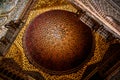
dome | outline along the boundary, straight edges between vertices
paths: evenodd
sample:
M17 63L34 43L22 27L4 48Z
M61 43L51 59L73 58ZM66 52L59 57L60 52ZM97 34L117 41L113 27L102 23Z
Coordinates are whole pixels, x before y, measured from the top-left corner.
M86 59L91 52L92 46L92 33L90 28L82 22L79 19L76 15L75 13L67 11L61 10L50 10L52 11L48 11L37 16L30 24L27 28L24 35L23 42L25 53L28 59L33 65L46 71L57 71L55 72L68 71L74 69L81 65Z

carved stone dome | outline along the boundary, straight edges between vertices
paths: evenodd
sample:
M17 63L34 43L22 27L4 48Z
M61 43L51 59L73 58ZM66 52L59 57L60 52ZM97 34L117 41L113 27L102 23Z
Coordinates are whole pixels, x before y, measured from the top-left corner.
M77 14L68 11L60 10L51 10L53 11L48 11L44 13L37 16L30 24L26 30L25 33L23 40L23 44L25 51L26 56L27 56L29 61L34 65L44 70L53 71L57 71L59 72L64 71L68 71L74 69L82 64L91 52L92 46L92 41L93 43L92 37L92 33L90 28L82 22L79 19L76 15Z

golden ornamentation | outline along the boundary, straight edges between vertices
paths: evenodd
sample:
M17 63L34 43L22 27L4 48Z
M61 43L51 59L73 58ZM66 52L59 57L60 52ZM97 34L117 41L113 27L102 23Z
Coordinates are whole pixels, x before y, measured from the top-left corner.
M6 55L5 57L9 58L13 58L22 68L23 70L32 71L37 71L42 74L45 79L48 80L67 80L65 79L70 80L80 80L82 76L88 65L89 65L99 62L102 58L105 52L109 46L109 44L106 44L103 38L103 36L102 38L99 34L95 33L94 34L96 43L95 47L96 46L95 50L94 55L89 61L88 63L87 61L85 65L84 63L84 65L78 72L66 75L52 75L42 72L42 70L36 68L31 64L29 62L24 53L23 47L22 44L22 40L24 32L26 28L29 24L33 18L34 18L38 15L46 11L55 9L59 9L75 12L77 11L74 7L66 2L65 3L67 4L63 4L62 6L62 1L64 0L58 1L60 0L51 0L54 2L50 2L50 0L38 0L38 2L36 2L37 4L36 3L34 8L33 6L33 9L30 11L27 21L22 29L14 42L11 47L9 51ZM55 6L55 4L56 3L61 4L61 5L57 6ZM45 7L41 7L41 3L43 5L45 5ZM49 5L51 5L55 7L50 7L49 7Z
M42 8L54 7L62 5L62 6L67 4L69 3L64 0L37 0L35 4L32 9L35 10L42 9L40 8L44 9Z

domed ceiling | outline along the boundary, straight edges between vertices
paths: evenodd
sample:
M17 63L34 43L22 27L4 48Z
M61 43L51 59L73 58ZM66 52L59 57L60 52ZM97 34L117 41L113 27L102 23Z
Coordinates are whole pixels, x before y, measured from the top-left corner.
M97 32L92 31L93 35L94 35L95 43L94 56L88 59L86 59L89 54L85 49L77 50L75 49L80 48L78 47L83 48L87 46L85 46L86 44L89 48L88 49L92 46L89 46L85 43L81 43L85 41L81 41L83 40L90 39L92 38L87 37L91 35L91 30L89 35L84 33L85 32L79 32L88 29L88 31L90 30L88 27L84 28L80 25L81 23L85 26L83 27L87 26L85 25L80 21L76 17L76 15L77 9L75 8L69 3L63 0L26 0L24 1L20 0L16 0L20 4L17 4L15 8L13 8L11 12L7 13L8 14L9 14L7 21L6 22L6 17L2 16L0 17L0 21L2 25L9 22L10 20L14 20L19 18L23 20L25 26L21 26L20 31L15 40L13 43L9 42L12 44L8 52L6 52L6 55L2 57L6 59L7 63L5 62L3 63L1 67L5 64L6 64L5 70L6 69L10 68L11 71L15 71L16 76L17 75L21 75L21 72L28 71L37 72L42 75L45 79L46 80L81 80L88 67L92 65L101 61L105 53L109 46L109 43L106 43L106 41L103 36ZM62 23L62 21L58 25L58 21L54 22L55 24L56 22L57 27L48 25L47 27L46 25L40 26L35 26L34 22L37 25L41 23L39 22L44 21L38 16L42 16L44 13L42 13L48 11L53 10L57 10L55 9L64 10L68 10L66 11L68 16L70 16L69 18L64 15L65 23L69 19L70 23L65 24L69 26L62 25L65 27L58 26ZM27 5L30 9L27 14L24 18L17 16L19 15L20 15L28 1L36 1L36 3L32 2L35 5L31 5L31 7ZM73 70L74 69L79 68L77 71L69 74L65 74L59 75L56 74L52 75L47 72L43 71L43 67L44 69L45 70L58 71L62 72L68 70L68 72ZM42 61L47 63L47 59L52 60L54 61L54 65L50 65L49 67L45 66L48 64L42 64ZM18 68L19 67L15 68L16 65L10 62L9 62L8 58L10 58L11 59L21 67L20 72L17 72ZM62 62L63 60L64 58L64 62L71 62L72 63L64 63L64 65L60 65L63 67L61 69L59 66L56 62L55 64L55 61ZM83 13L80 19L88 22L89 23L90 18L89 20ZM49 32L49 34L40 35L39 36L40 32L39 31ZM43 26L50 30L42 30L41 27L43 27ZM45 39L39 39L43 41L41 42L40 42L38 37L40 37L40 36ZM45 19L49 22L53 23L53 21L49 21L53 19ZM12 1L16 1L14 0L1 0L9 2ZM76 24L73 29L73 27L69 25L72 24ZM40 58L40 54L44 54L43 58ZM31 45L32 46L28 46L27 42L29 43L30 41ZM53 55L51 59L50 58L48 54L49 54ZM70 33L64 35L64 31ZM13 67L12 69L7 65L12 65ZM1 49L0 47L0 51L3 51L3 45ZM43 50L38 48L43 48L41 47L46 48ZM81 60L81 57L82 59L84 54L85 58ZM59 16L60 19L64 18L61 16ZM10 33L10 35L6 35L10 38L11 41ZM60 56L64 56L61 60ZM48 42L44 45L43 42ZM36 31L35 30L39 28L39 29L40 30ZM83 44L83 45L77 45L77 43L79 44ZM75 19L71 18L76 18L76 21L74 22ZM82 51L85 51L83 54L82 55ZM88 26L91 26L91 24L88 24ZM54 44L56 47L53 48ZM58 13L60 14L58 15L62 14L64 13ZM37 19L35 17L38 15ZM43 37L45 35L48 37ZM45 45L50 45L46 47ZM66 51L66 52L61 51L63 50ZM68 51L69 51L69 53L65 53ZM58 57L56 52L58 52ZM88 60L86 61L84 63L84 60ZM58 66L53 66L57 64ZM9 8L8 9L12 8L12 6ZM54 34L55 35L50 35L50 34ZM24 36L24 41L23 38L23 34ZM76 55L75 53L74 55L75 51L76 50ZM1 56L0 55L0 60L1 60ZM71 15L75 15L75 16L71 16ZM77 32L73 32L76 30ZM46 51L46 53L42 53ZM24 74L23 76L20 78L23 78ZM30 80L32 80L31 77L30 78ZM83 65L80 67L78 66ZM31 74L35 75L34 73ZM30 77L26 75L25 75L25 76ZM67 11L71 11L69 12L67 12ZM54 36L54 38L51 37ZM66 38L66 40L63 39ZM54 52L54 54L51 53ZM79 57L76 56L80 55L79 56ZM41 21L40 21L37 20L41 20ZM51 30L52 27L52 32ZM24 33L25 30L25 35ZM34 31L34 36L33 34ZM36 38L34 37L37 36ZM78 37L81 36L83 37ZM89 40L88 43L90 42ZM24 48L23 46L24 43ZM43 45L38 45L41 44ZM64 46L63 48L61 47ZM62 52L64 53L59 53ZM71 55L72 57L69 56ZM75 61L73 62L70 61ZM85 64L80 64L83 63ZM69 65L72 64L74 65ZM64 67L67 66L69 67Z
M24 36L23 43L25 51L25 53L27 56L30 62L36 66L37 67L41 68L45 71L66 71L74 69L80 66L85 60L91 52L93 42L92 39L92 34L91 29L82 22L79 19L75 13L67 11L61 10L53 10L41 14L36 17L30 24L26 30Z

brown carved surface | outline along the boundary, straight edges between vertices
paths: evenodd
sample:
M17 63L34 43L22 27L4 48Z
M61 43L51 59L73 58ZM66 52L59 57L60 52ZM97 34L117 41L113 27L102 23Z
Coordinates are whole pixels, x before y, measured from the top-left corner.
M75 13L70 12L62 10L52 10L39 15L33 20L27 29L25 33L23 44L25 49L25 53L27 54L28 58L32 63L36 65L45 69L56 71L64 71L72 69L79 66L88 56L91 51L92 45L92 33L89 27L79 20Z

